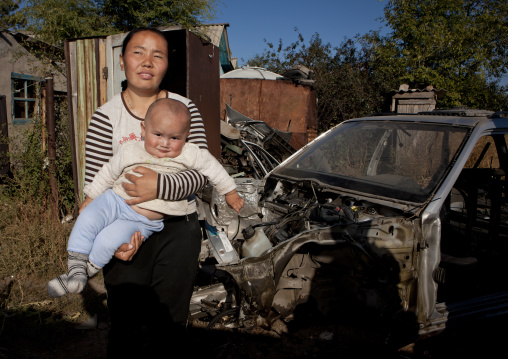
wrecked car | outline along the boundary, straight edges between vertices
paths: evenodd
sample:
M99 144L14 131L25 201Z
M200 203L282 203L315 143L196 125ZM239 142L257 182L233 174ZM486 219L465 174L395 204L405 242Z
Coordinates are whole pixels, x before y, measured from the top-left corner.
M505 114L464 108L412 114L375 115L346 121L323 134L275 167L263 178L236 177L238 190L247 203L238 216L212 188L205 188L199 196L199 212L204 224L204 239L200 256L200 273L210 276L208 282L197 285L190 306L190 320L209 320L212 324L229 317L232 326L269 328L293 320L298 305L311 302L325 315L340 311L363 311L407 325L417 336L438 333L448 326L468 319L504 314L508 308L507 256L508 252L507 191L508 151L507 145L508 123Z

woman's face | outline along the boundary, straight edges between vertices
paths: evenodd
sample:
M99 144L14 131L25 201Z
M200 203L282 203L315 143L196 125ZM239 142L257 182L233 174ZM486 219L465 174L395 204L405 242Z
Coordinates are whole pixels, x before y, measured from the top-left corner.
M167 42L159 35L151 31L142 31L133 35L126 47L124 54L120 56L120 65L126 76L129 89L134 90L148 91L149 92L158 90L160 84L168 68L168 53Z

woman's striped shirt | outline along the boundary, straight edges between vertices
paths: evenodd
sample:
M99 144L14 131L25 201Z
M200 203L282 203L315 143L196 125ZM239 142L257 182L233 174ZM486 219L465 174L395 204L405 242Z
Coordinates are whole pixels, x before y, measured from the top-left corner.
M96 110L91 120L87 131L85 149L85 184L90 183L103 165L107 162L123 143L141 140L141 129L140 125L143 119L136 116L130 111L123 98L122 92ZM206 184L206 178L194 169L170 175L158 174L157 191L157 198L174 201L184 199L194 194ZM198 109L192 101L180 95L166 91L166 97L178 100L186 104L191 114L191 128L188 141L196 144L201 148L207 149L207 145L204 124Z

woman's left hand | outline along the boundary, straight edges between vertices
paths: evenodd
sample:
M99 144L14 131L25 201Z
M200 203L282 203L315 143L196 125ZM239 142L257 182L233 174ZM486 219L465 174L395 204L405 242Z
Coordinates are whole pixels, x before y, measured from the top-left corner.
M131 261L134 256L143 242L144 238L139 231L134 233L131 237L130 243L125 243L120 246L114 254L115 258L125 261Z
M151 200L156 199L157 193L157 173L154 171L142 166L138 166L132 171L141 175L141 176L130 174L125 175L126 179L132 183L125 182L122 185L125 191L129 196L135 198L124 201L129 205L134 205Z

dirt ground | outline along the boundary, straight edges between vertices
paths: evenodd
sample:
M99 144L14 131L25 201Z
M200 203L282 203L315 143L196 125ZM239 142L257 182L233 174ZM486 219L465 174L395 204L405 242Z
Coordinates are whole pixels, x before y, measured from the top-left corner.
M202 357L228 359L240 358L245 359L322 358L411 358L488 357L506 351L504 345L508 332L505 321L491 321L480 326L464 326L447 331L436 337L399 347L388 345L388 329L370 325L361 321L332 321L305 312L294 321L287 323L287 333L278 334L258 329L249 331L223 328L206 330L206 323L197 322L189 327L190 350L198 350ZM106 347L108 336L108 318L104 292L99 283L92 283L81 296L59 299L59 312L55 308L55 303L51 298L26 304L22 310L12 311L6 308L1 309L2 321L0 329L0 358L52 359L69 358L106 358Z
M493 357L497 353L505 351L501 344L506 338L499 335L486 337L481 333L468 333L446 334L425 343L414 344L398 350L389 350L357 329L344 326L316 326L301 328L280 338L253 333L249 334L232 331L215 331L211 333L203 329L190 328L191 343L205 353L204 357L229 359L238 358L246 359L263 358L272 359L293 358L451 358ZM19 335L15 337L2 335L0 342L0 358L106 358L107 325L100 325L96 329L79 329L68 328L58 336L50 338L42 334L38 336L27 334Z

